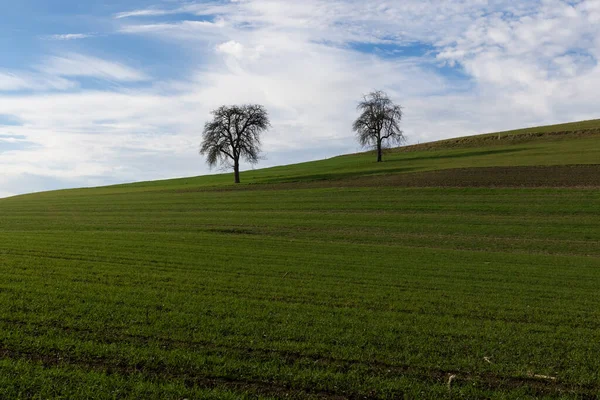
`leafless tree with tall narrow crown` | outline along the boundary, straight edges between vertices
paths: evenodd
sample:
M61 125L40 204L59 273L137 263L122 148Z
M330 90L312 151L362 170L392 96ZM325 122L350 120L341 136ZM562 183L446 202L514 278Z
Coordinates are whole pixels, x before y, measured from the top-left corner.
M212 112L213 119L205 123L200 151L200 155L205 155L209 166L212 167L220 163L233 167L235 183L240 183L240 159L253 164L258 163L260 156L261 134L271 127L267 111L262 105L254 104L222 106Z
M395 144L400 145L405 141L405 137L399 125L403 115L401 106L394 104L387 94L382 91L374 91L362 97L364 99L358 103L357 109L360 113L359 117L353 122L353 131L356 132L357 139L362 147L371 147L377 149L377 162L382 162L382 149L388 146Z

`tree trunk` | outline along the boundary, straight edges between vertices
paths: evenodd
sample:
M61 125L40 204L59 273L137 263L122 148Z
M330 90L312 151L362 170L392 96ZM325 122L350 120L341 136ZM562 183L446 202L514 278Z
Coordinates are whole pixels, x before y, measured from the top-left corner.
M239 163L240 162L236 161L234 163L234 168L235 184L240 183L239 168Z
M382 146L381 141L378 141L377 148L377 162L382 162Z

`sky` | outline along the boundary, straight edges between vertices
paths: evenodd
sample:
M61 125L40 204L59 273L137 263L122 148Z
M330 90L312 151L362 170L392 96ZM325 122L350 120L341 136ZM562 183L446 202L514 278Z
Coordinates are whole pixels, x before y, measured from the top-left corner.
M210 170L198 152L203 125L210 117L210 111L223 104L261 103L268 109L273 127L263 136L264 159L258 168L325 158L360 150L351 130L359 98L372 90L385 90L404 110L402 128L410 143L544 124L600 118L600 0L563 1L461 0L224 0L208 1L150 0L0 0L0 197L45 190L200 175L222 171Z

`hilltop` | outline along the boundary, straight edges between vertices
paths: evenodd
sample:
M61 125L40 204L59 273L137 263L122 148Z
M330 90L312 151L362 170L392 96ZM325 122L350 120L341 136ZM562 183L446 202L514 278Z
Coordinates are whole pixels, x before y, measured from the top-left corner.
M404 147L397 150L404 151L411 151L444 149L462 147L487 146L502 145L533 142L559 140L565 140L589 137L600 137L600 120L591 120L567 123L534 127L507 131L496 132L477 135L460 137L414 145Z

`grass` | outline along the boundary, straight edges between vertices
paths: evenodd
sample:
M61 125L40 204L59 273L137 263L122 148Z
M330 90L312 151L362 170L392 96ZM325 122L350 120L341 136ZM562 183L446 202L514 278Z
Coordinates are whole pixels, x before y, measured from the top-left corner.
M542 126L499 132L455 138L409 146L403 149L404 151L461 147L486 146L494 146L506 144L513 144L521 142L542 141L569 139L580 137L596 137L600 136L600 120L588 120L554 125Z
M600 147L594 137L564 137L492 146L389 153L385 163L377 164L369 153L243 173L245 184L232 188L231 174L28 195L0 200L0 398L327 398L595 398L600 396L600 216L600 191L594 188L550 187L398 187L384 180L374 188L362 183L381 177L466 168L599 163Z

